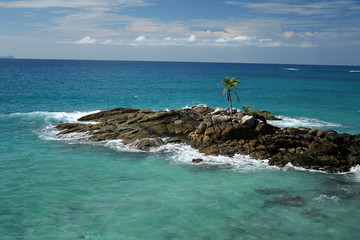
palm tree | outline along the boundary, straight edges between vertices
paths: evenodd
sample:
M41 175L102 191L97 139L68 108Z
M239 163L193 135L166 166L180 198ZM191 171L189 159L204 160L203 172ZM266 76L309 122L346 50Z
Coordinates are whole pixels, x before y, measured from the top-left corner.
M223 85L225 88L222 92L222 96L224 97L225 92L226 94L226 98L230 105L230 114L232 114L232 107L231 92L231 88L235 88L239 82L239 80L236 80L235 77L231 78L225 77L222 82L219 83L219 85ZM239 102L239 98L236 92L233 89L233 92Z

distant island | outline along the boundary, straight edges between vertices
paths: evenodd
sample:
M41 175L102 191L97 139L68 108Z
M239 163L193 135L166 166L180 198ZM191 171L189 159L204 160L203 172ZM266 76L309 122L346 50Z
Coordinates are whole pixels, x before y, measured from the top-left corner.
M348 172L350 168L360 163L360 135L340 134L328 129L323 130L300 127L296 128L281 128L268 124L267 120L282 121L267 111L231 112L227 109L215 108L199 105L190 108L167 111L152 111L144 109L119 108L103 111L85 116L77 120L85 123L63 123L55 126L60 132L57 136L76 133L85 133L83 141L101 141L121 139L123 143L138 149L148 151L152 148L168 143L188 143L194 148L207 155L221 155L232 156L236 154L245 154L257 159L269 159L269 164L283 167L289 163L294 166L329 172ZM191 159L195 163L199 163L203 159ZM89 121L99 123L95 124L88 124Z
M16 59L14 56L10 55L6 56L0 56L0 59Z

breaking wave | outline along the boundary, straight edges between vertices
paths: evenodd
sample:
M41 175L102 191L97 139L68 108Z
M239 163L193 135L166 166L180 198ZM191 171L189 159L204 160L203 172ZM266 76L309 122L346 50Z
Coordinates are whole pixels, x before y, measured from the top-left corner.
M317 119L301 117L299 118L293 118L282 116L277 116L282 119L284 120L280 121L267 121L271 124L280 127L299 127L318 128L338 127L343 127L343 125L336 123L324 121Z
M88 136L87 133L74 133L68 134L61 136L56 136L59 131L54 128L57 124L64 123L78 123L91 124L95 124L98 122L79 122L78 119L84 116L95 113L99 112L99 110L95 111L83 112L78 111L72 112L55 112L39 111L27 113L13 113L9 115L12 117L19 117L24 120L31 123L36 123L40 125L40 129L36 130L35 131L41 139L48 140L68 140L72 141L84 139Z
M161 156L165 156L167 161L172 163L179 164L196 165L205 168L212 168L216 167L225 168L230 168L245 172L261 170L279 170L280 168L273 166L268 166L268 160L257 160L245 155L236 154L236 155L232 157L222 156L207 156L197 150L186 144L177 144L169 143L156 148L151 148L149 154L157 154ZM131 145L124 145L121 140L112 140L108 141L104 141L103 145L117 151L124 152L144 152L137 149L132 148ZM203 161L199 163L193 163L191 159L202 159Z
M289 71L297 71L300 69L294 68L285 68L282 70Z
M72 112L53 112L41 111L26 113L14 113L9 115L15 116L19 116L29 118L35 118L33 119L40 118L44 118L45 122L57 124L62 123L75 123L79 122L78 119L84 116L95 113L100 112L100 110L95 110L97 111L82 112L78 111ZM90 124L91 123L96 124L96 122L80 122L82 123L86 123Z
M354 175L356 181L359 182L360 182L360 165L357 165L351 168L349 173Z

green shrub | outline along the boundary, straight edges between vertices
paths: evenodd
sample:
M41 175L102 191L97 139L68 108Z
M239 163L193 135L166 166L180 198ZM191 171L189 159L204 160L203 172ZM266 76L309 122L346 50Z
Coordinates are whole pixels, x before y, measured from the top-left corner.
M249 113L252 109L251 106L242 105L242 108L245 113Z

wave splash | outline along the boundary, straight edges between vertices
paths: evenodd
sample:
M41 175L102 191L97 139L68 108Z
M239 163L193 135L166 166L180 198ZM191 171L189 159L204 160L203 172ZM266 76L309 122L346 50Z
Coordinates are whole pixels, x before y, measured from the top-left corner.
M18 116L37 119L35 118L45 119L45 122L56 124L63 123L79 123L78 119L84 116L95 113L100 112L100 110L95 110L97 111L82 112L78 111L72 112L53 112L41 111L26 113L15 113L9 114L13 116ZM80 122L82 123L95 124L97 123L95 122Z
M207 156L197 150L186 144L178 144L168 143L156 148L151 148L149 154L160 154L166 156L166 160L172 163L178 164L195 165L206 168L212 168L216 167L227 168L235 169L239 171L245 172L261 170L279 170L280 168L273 166L268 166L268 160L257 160L245 155L236 154L236 155L232 157L222 156ZM117 151L124 152L144 152L137 149L132 148L131 145L124 145L121 140L111 140L103 142L103 145ZM200 163L193 164L192 159L200 159L204 160Z
M77 111L73 112L54 112L40 111L25 113L13 113L9 116L15 117L19 117L27 122L36 123L40 125L40 129L35 131L41 139L48 140L69 140L74 141L83 139L87 137L87 133L73 133L62 136L55 136L60 132L54 127L58 124L63 123L76 123L93 124L97 124L97 122L79 122L78 119L84 116L95 113L99 112L100 110L84 112Z
M267 121L271 124L278 127L299 127L318 128L337 127L343 127L343 125L336 123L324 121L318 119L301 117L299 118L293 118L282 116L277 116L282 119L284 120L280 121Z
M294 68L285 68L282 70L289 71L297 71L300 69Z

